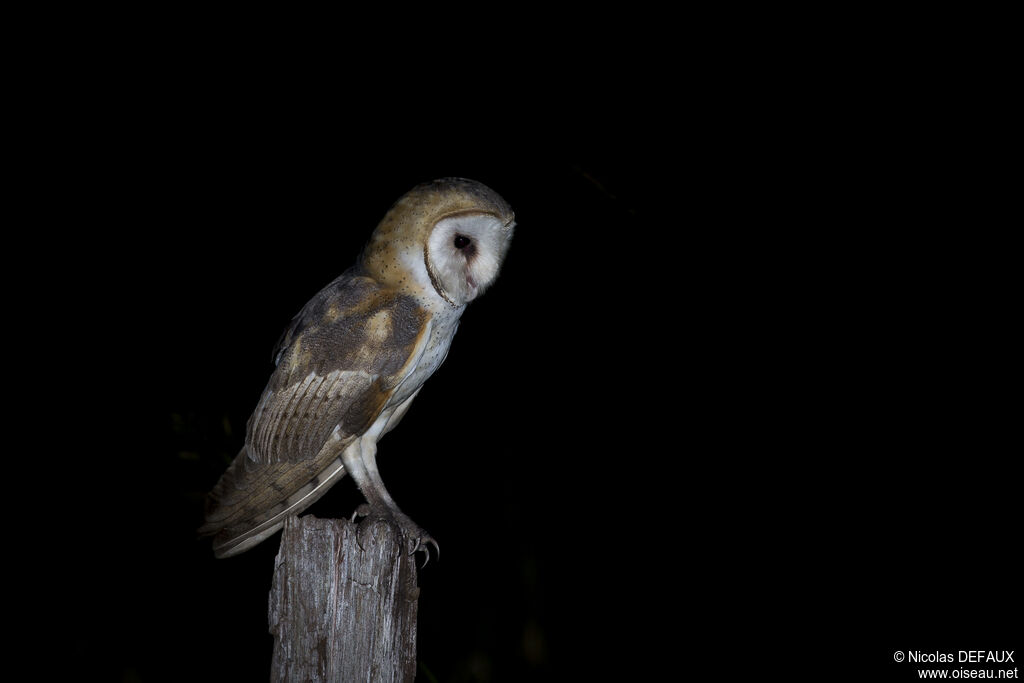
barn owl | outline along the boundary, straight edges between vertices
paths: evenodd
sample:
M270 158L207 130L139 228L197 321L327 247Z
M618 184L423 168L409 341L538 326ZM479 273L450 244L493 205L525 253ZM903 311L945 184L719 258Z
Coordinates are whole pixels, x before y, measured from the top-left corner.
M376 465L377 441L397 425L428 378L443 363L465 307L494 283L508 250L515 225L512 209L497 193L477 181L447 177L415 187L394 204L371 235L356 264L315 295L294 319L275 350L276 367L247 425L245 445L208 496L202 535L212 535L215 556L228 557L248 550L280 529L286 518L307 508L347 473L351 476L367 501L356 513L386 517L398 524L414 553L436 542L400 510L385 487Z

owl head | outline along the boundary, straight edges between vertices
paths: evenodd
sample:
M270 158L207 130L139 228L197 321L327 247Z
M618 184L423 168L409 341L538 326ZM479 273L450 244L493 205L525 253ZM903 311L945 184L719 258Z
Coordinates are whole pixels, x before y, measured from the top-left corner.
M512 209L496 192L476 181L459 178L445 178L419 185L400 198L387 213L375 230L360 258L361 269L381 283L418 296L441 301L453 307L463 306L481 294L496 279L510 244L515 224Z

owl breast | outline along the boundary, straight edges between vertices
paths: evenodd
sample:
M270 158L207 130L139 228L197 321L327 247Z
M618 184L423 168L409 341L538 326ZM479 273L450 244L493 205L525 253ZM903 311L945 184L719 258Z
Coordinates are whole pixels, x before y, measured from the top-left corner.
M424 351L415 368L398 389L392 403L396 404L405 400L419 389L426 380L441 366L447 355L459 323L459 319L465 306L455 308L449 308L433 314L430 321L431 331Z

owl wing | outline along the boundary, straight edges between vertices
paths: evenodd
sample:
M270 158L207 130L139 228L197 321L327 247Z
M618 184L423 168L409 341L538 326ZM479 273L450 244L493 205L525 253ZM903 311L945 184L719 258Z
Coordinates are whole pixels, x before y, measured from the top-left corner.
M430 336L430 318L412 298L379 286L373 279L347 272L323 289L295 317L279 343L275 355L277 366L247 426L246 444L209 495L202 534L216 534L213 547L219 558L242 552L277 531L287 515L296 514L318 499L345 472L340 459L341 451L373 425L416 366Z

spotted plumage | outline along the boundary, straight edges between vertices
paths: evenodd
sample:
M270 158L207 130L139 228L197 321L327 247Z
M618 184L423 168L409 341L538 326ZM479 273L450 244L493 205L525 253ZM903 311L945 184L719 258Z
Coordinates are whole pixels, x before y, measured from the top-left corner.
M513 234L514 217L508 205L492 190L472 180L450 178L419 185L396 202L373 233L356 264L313 297L291 323L275 351L276 367L248 424L245 445L210 494L202 533L212 535L215 555L224 558L245 551L280 529L287 517L300 513L347 473L352 476L370 506L364 513L385 516L399 525L414 551L433 540L400 511L384 486L375 463L377 440L399 423L424 382L444 360L465 307L496 279Z

